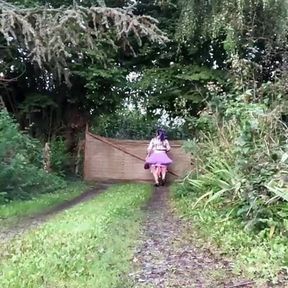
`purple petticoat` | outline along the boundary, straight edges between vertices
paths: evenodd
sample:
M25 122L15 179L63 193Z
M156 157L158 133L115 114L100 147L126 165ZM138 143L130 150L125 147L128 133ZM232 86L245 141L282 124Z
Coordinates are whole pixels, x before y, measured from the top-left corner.
M169 157L168 157L166 152L158 152L150 155L146 161L146 163L150 164L151 165L157 165L155 164L161 165L165 165L167 166L173 162Z

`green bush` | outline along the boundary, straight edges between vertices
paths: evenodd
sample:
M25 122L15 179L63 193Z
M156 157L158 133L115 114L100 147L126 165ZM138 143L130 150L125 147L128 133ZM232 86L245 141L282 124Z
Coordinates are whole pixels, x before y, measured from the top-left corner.
M288 219L288 196L287 176L288 172L287 153L288 146L286 142L287 128L281 121L281 107L276 105L273 109L263 104L257 103L248 103L242 100L230 100L227 96L221 100L221 106L217 106L217 109L211 109L209 116L210 122L203 131L199 131L197 138L186 143L186 150L193 154L195 161L195 170L185 178L182 189L177 192L178 196L192 194L199 197L194 205L216 205L220 210L229 207L229 217L240 219L248 231L262 232L263 237L273 237L276 233L287 236L288 232L286 223ZM207 113L198 120L202 124L204 116L207 123Z
M282 106L274 102L274 105L244 101L242 97L235 97L226 95L220 100L216 98L217 106L210 103L209 108L193 123L198 129L194 139L185 143L186 151L192 154L194 159L194 168L174 192L175 198L181 212L191 218L198 233L202 232L206 241L217 245L225 253L232 257L237 273L243 272L255 280L278 282L278 273L287 268L288 202L288 164L287 127L281 120L285 111Z
M41 168L42 164L42 151L40 143L37 141L20 132L16 123L9 115L6 111L2 110L0 113L0 190L0 202L16 199L25 199L29 198L34 194L50 192L65 185L63 179L47 173Z
M68 173L71 163L71 156L67 150L67 148L64 139L60 137L56 137L51 143L51 163L52 171L61 176L63 176Z

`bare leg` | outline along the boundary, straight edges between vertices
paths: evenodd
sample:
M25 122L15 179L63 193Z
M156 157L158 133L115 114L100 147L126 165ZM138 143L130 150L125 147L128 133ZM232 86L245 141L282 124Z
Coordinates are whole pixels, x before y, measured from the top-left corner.
M166 178L167 168L166 166L162 166L161 170L162 174L162 180L164 184Z
M155 183L157 185L159 185L158 174L159 176L159 172L158 169L159 171L158 167L155 167L155 165L152 169L152 173L154 177Z
M157 171L158 183L159 185L163 186L164 183L162 175L162 165L157 165L156 167Z

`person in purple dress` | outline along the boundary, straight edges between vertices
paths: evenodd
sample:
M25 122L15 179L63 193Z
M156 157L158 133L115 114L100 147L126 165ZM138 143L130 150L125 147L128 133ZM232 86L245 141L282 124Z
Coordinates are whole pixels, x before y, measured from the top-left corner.
M165 183L167 168L172 162L172 160L168 157L167 152L171 149L164 130L162 129L158 129L156 133L156 137L153 138L150 142L147 151L147 156L146 161L150 166L151 171L154 177L155 182L155 186L164 185Z

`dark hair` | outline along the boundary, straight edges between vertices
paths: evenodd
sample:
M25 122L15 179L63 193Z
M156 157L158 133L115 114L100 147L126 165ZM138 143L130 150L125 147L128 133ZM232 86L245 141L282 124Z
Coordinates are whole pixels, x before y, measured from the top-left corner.
M159 137L162 142L166 139L167 139L165 131L162 129L157 129L157 136L159 136Z

